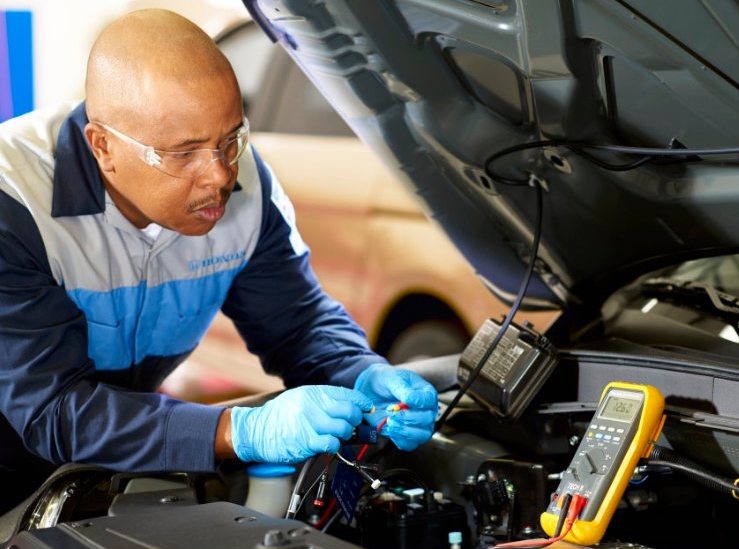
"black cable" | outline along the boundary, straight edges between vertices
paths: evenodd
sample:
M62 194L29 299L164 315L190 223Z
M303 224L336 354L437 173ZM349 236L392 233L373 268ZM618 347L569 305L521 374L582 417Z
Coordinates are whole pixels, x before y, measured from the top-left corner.
M301 470L294 486L285 516L286 519L290 519L294 518L299 507L299 502L294 503L296 497L301 497L302 493L300 491L306 475L316 458L316 456L311 456L304 464Z
M531 249L529 264L516 298L510 310L506 316L494 340L483 355L463 386L459 390L436 424L435 431L440 431L446 420L477 377L505 334L520 306L525 295L532 277L537 257L542 229L543 205L542 189L538 181L532 178L532 183L536 191L536 217L534 237Z
M702 149L690 149L686 148L682 149L674 148L654 148L623 146L615 145L593 144L573 142L573 144L580 148L587 148L619 153L646 156L709 156L732 155L739 155L739 147Z
M606 162L583 150L579 147L572 145L563 145L574 153L587 159L598 166L609 171L628 171L639 167L655 159L653 156L645 156L635 161L624 164L614 164Z
M513 153L534 148L541 148L551 146L560 146L565 142L554 140L541 140L516 145L503 149L491 155L483 164L483 168L487 175L492 179L507 185L521 186L530 184L528 178L515 179L502 176L492 171L492 163L498 159Z
M628 171L639 167L649 162L654 160L654 156L645 156L634 161L624 164L615 164L607 162L584 150L589 145L563 140L542 140L517 145L504 149L490 156L484 163L484 169L487 175L495 181L512 186L519 186L528 185L528 179L518 178L512 178L500 175L492 170L492 163L496 160L513 153L534 148L555 147L564 147L570 150L574 153L585 158L599 167L611 171Z
M722 492L727 492L731 494L739 493L739 485L734 484L730 479L722 479L708 472L694 469L684 464L660 460L650 460L650 465L665 466L682 472L697 481L706 486Z
M572 497L570 493L566 493L563 497L563 501L560 507L560 512L556 526L553 536L555 538L560 535L569 511L570 502Z
M327 532L328 530L333 524L341 515L343 512L341 508L340 506L336 511L323 527L319 530L323 533Z
M512 153L535 148L554 147L565 147L574 153L587 159L601 168L611 171L628 171L653 161L658 157L676 157L676 161L680 163L687 163L696 160L689 157L732 155L739 155L739 148L685 149L636 147L579 142L562 139L552 139L528 142L506 148L490 156L483 165L483 169L490 178L500 183L507 185L519 186L528 184L528 179L506 177L492 171L492 163L496 160ZM621 164L616 164L605 161L584 150L586 149L601 150L616 153L634 155L643 157L632 162Z
M664 447L656 446L650 452L649 465L665 466L680 471L703 485L715 490L739 497L739 487L735 483L739 479L735 480L726 477L722 477L714 474L692 461L675 453Z

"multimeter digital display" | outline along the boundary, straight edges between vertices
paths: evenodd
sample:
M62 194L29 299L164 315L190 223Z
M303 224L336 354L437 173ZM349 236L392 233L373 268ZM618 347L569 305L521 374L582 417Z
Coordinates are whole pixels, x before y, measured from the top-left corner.
M664 399L656 387L619 382L612 382L604 390L599 405L569 466L564 472L557 491L558 497L551 502L541 518L542 527L549 535L553 534L560 514L568 511L560 508L562 497L566 494L582 496L588 500L565 540L585 545L597 543L604 533L640 458L648 453L653 442L659 434L663 421Z
M630 398L614 396L610 396L606 401L599 417L603 419L620 421L631 422L639 410L640 400Z

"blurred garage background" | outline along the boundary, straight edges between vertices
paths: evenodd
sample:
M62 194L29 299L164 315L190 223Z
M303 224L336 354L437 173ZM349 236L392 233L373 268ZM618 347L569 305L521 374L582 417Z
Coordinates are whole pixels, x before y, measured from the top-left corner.
M356 137L280 47L269 42L253 22L239 0L105 0L4 0L0 9L0 120L66 101L81 101L87 52L104 24L126 11L161 6L185 15L211 34L231 61L240 83L255 146L274 169L295 205L299 229L312 251L314 267L326 291L343 303L366 332L372 346L394 363L459 352L483 319L505 315L506 306L494 298L437 226L429 222L403 186ZM163 390L179 397L208 402L282 387L280 379L264 375L255 356L250 355L228 319L219 314L198 350L166 381ZM552 313L528 313L521 316L543 329L553 318Z

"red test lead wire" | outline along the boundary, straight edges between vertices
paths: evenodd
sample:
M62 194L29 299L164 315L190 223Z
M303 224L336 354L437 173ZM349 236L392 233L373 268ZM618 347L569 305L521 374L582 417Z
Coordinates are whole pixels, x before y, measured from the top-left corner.
M318 529L324 526L325 524L331 516L336 506L337 502L335 496L330 502L328 506L318 521L313 526L313 528Z
M406 404L401 402L387 407L386 410L393 413L403 410L408 410L409 406ZM381 430L387 422L391 414L389 414L378 423L377 429L378 435Z
M403 410L409 410L410 408L408 405L400 401L399 403L389 406L386 410L393 413ZM357 461L361 461L364 456L369 449L369 445L365 444L360 450L357 457ZM387 422L391 414L389 414L379 422L377 426L377 433L379 434Z
M494 545L491 549L534 548L538 548L545 547L563 539L568 535L574 524L588 500L580 495L576 494L571 497L569 506L567 510L567 516L563 532L559 535L555 537L543 539L543 538L538 539L522 540Z

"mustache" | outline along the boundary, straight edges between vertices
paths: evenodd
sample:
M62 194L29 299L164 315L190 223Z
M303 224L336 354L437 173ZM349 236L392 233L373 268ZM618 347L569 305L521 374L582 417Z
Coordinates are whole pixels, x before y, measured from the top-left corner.
M220 188L216 194L192 202L187 205L187 212L191 213L205 206L213 204L225 204L231 196L231 190L224 188Z

